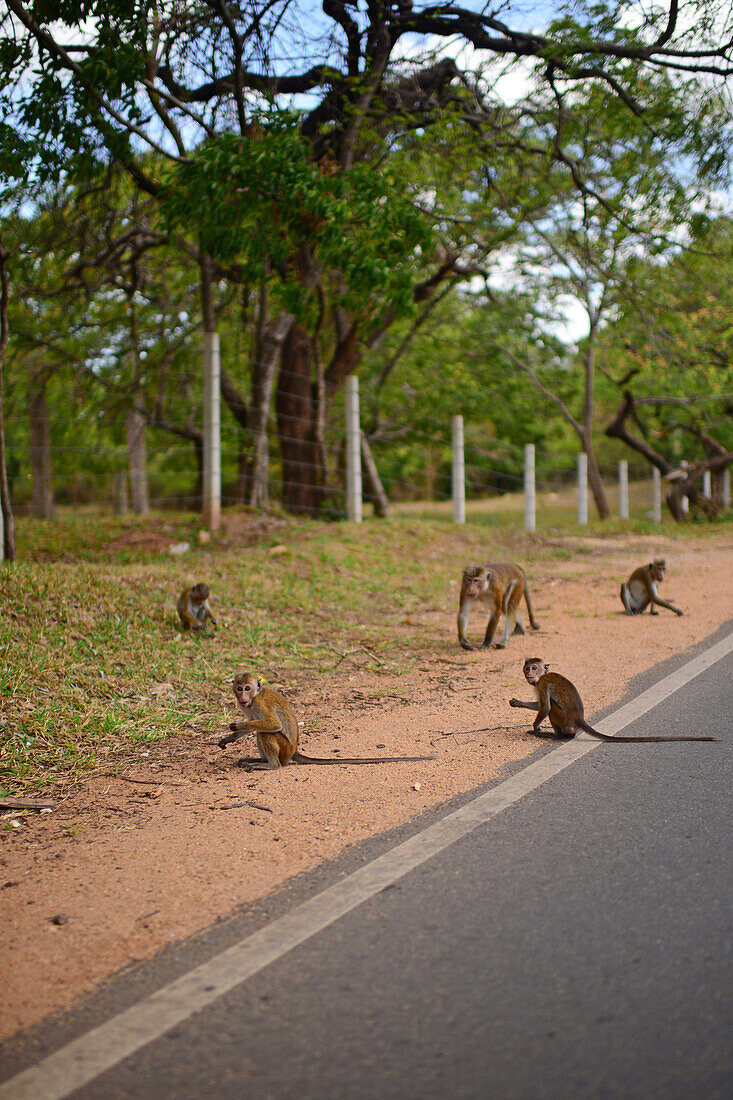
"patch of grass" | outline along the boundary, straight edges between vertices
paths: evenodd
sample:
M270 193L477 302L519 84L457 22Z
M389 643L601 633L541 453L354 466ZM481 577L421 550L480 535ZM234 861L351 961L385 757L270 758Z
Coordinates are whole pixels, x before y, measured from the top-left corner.
M64 513L58 522L42 524L22 518L18 523L19 563L0 567L0 788L4 794L26 793L77 780L94 768L108 770L123 757L176 733L207 740L231 719L231 675L247 666L288 686L365 670L393 675L407 674L432 651L454 652L455 638L436 639L427 613L456 606L462 567L475 561L518 560L529 568L594 550L587 542L613 534L660 534L642 517L632 523L555 528L527 536L502 500L470 505L468 524L458 527L448 518L419 519L409 509L387 521L367 519L360 527L309 520L256 519L256 531L247 541L224 534L202 549L195 540L199 517L165 514L134 521ZM220 629L214 638L180 633L174 604L181 589L197 579L209 582ZM168 541L190 541L192 549L184 558L172 558L160 549ZM664 535L702 537L704 528L663 525ZM711 538L733 525L711 524Z

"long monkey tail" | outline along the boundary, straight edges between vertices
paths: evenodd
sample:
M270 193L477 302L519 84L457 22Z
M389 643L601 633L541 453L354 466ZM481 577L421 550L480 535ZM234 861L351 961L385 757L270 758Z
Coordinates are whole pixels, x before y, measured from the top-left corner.
M327 765L336 764L378 764L390 762L413 762L437 759L435 755L427 756L388 757L370 758L324 758L312 757L296 752L291 758L291 762L301 764Z
M529 587L525 576L524 596L527 608L530 624L534 630L538 630L540 627L534 616L534 614ZM523 576L525 572L522 570Z
M575 724L591 735L605 742L641 743L654 742L689 742L694 741L719 742L718 738L711 736L651 736L641 737L617 735L607 735L600 732L589 725L583 720L578 719Z

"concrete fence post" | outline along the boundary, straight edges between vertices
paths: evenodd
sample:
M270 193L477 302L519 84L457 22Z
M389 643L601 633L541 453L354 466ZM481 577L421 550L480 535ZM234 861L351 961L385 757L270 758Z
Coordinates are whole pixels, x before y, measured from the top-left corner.
M629 516L628 483L628 464L626 460L619 460L619 509L621 518L628 520Z
M457 415L452 418L452 486L453 522L461 524L465 523L465 465L463 419L462 415Z
M536 497L535 474L535 445L527 444L524 449L524 529L529 532L534 532L536 528Z
M359 384L357 375L351 375L346 378L345 395L346 427L346 450L347 516L348 520L357 523L362 523L362 485L361 440L359 401Z
M584 452L579 452L577 460L578 502L577 517L577 521L579 525L586 525L588 521L588 501L587 454Z
M218 531L221 520L221 445L220 422L220 354L218 333L205 331L204 336L204 416L203 420L204 436L203 475L203 521L206 529L212 532Z
M658 523L661 522L661 473L655 466L652 471L653 487L653 493L652 516L653 521Z

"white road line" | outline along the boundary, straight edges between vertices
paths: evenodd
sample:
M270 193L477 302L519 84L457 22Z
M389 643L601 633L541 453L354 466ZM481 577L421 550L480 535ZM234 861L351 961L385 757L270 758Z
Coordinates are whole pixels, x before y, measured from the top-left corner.
M368 864L307 902L238 943L1 1085L0 1100L60 1100L156 1039L319 932L379 892L477 828L600 745L597 740L577 738L562 745L522 771ZM607 734L616 734L733 651L733 632L600 722L596 728Z

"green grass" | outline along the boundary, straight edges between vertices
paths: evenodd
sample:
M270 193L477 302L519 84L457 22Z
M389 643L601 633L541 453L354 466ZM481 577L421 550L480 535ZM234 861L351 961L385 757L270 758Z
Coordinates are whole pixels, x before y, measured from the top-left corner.
M424 519L416 505L402 506L390 521L366 520L361 526L276 518L268 524L257 518L255 545L222 536L205 547L198 546L198 516L166 513L135 521L66 511L50 524L21 518L17 524L19 562L0 567L0 794L23 794L77 780L94 769L110 770L151 743L175 734L191 736L193 747L223 727L231 718L230 682L234 670L249 667L289 685L367 669L377 673L407 673L428 654L455 656L454 637L436 638L432 624L420 618L422 611L441 610L456 600L461 569L470 562L515 559L529 566L586 552L585 537L658 531L644 516L581 528L564 522L569 502L556 499L538 511L551 516L534 536L526 536L512 501L505 498L468 507L469 523L459 528L441 513ZM210 583L220 630L215 637L184 636L176 628L175 601L180 589L198 579ZM733 523L680 526L665 522L662 532L680 538L733 531ZM164 545L187 540L192 548L183 559L170 558Z

